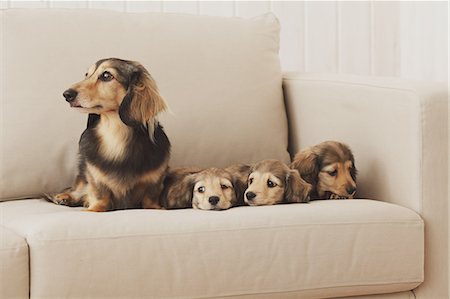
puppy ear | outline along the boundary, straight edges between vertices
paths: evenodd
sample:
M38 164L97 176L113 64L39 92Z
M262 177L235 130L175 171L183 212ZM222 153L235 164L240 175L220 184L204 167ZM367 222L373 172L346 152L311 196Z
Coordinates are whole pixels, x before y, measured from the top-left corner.
M297 170L291 170L286 174L285 193L285 201L292 203L302 203L309 202L310 198L310 193L312 189L312 186L303 180L300 176Z
M236 199L236 203L234 204L239 206L244 205L244 194L248 186L248 177L252 168L248 165L245 165L241 164L243 165L238 165L230 167L229 167L225 170L229 171L233 178L233 186L235 193Z
M192 207L193 188L195 183L195 174L190 174L183 177L176 175L166 180L167 184L171 185L168 189L166 197L164 201L166 208L188 208Z
M310 147L296 154L293 161L290 166L292 168L297 170L300 175L307 183L315 185L318 183L318 177L320 170L320 166L319 155L314 152Z
M235 176L233 179L233 185L235 193L236 200L235 201L233 204L239 206L244 205L244 193L247 188L247 183L242 181L240 178Z
M138 67L131 75L126 94L119 108L119 114L122 121L129 126L143 126L148 129L148 127L153 127L154 119L157 115L159 113L167 110L167 105L165 101L159 93L156 83L147 71L142 67ZM148 132L152 134L154 132Z
M353 154L351 154L352 168L350 170L350 174L352 178L354 181L355 183L356 181L356 179L358 171L356 167L354 158Z

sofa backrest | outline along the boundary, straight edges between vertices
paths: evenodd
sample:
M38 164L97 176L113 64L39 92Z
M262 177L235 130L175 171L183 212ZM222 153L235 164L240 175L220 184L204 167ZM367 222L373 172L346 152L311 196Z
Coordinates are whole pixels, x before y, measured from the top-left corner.
M236 163L248 163L271 157L288 162L287 143L287 124L282 94L281 72L278 55L279 39L279 23L273 15L264 15L258 18L248 19L149 13L122 13L109 11L44 9L38 10L13 10L0 10L1 26L1 137L0 200L37 196L44 192L56 192L70 185L76 174L78 140L86 125L87 116L71 110L62 97L62 92L72 84L81 80L88 67L100 58L115 57L139 61L146 67L155 79L172 112L162 115L160 119L172 143L171 166L224 166Z

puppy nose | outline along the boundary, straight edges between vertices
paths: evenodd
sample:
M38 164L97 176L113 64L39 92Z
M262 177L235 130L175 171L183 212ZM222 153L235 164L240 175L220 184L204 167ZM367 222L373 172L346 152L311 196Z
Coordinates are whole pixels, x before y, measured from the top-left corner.
M356 188L352 186L348 187L347 186L346 190L349 195L352 195L356 190Z
M256 194L250 191L246 193L246 198L249 200L253 200L256 196Z
M69 90L64 91L63 95L65 99L67 102L71 102L74 101L77 95L78 94L76 90L72 89L67 89Z
M213 196L209 197L208 201L209 199L209 201L212 205L216 205L219 201L220 200L218 196Z

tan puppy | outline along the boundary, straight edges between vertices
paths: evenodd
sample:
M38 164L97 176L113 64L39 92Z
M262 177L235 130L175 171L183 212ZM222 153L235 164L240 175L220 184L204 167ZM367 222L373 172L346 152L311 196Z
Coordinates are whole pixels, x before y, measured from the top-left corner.
M313 190L311 196L312 199L349 199L353 198L356 192L356 179L357 171L353 154L349 147L342 143L334 141L327 141L298 152L291 164L291 168L296 169L300 174L302 178L313 186Z
M276 160L264 160L254 165L248 179L248 187L245 193L244 200L249 205L271 205L281 203L295 203L308 202L311 189L311 185L305 182L300 176L296 170L292 170L286 165L280 161Z
M236 191L232 174L223 169L213 168L202 170L190 168L183 168L179 169L170 170L166 177L164 184L165 186L160 201L162 206L167 209L194 207L194 209L209 210L225 210L237 205L237 200Z

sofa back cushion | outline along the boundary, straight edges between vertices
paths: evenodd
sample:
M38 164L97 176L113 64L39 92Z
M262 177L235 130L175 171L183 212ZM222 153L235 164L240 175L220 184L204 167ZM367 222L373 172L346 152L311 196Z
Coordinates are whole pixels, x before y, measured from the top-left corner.
M71 110L62 97L62 92L72 84L81 80L88 67L101 58L114 57L139 61L146 67L155 79L172 112L162 115L160 119L172 144L171 166L224 166L235 163L248 163L267 158L273 158L287 161L287 123L282 95L281 74L278 55L279 24L272 14L252 19L145 13L138 14L107 11L43 9L39 10L5 10L0 12L1 24L1 134L0 200L37 196L44 192L55 192L70 185L76 174L78 140L86 125L87 116Z

